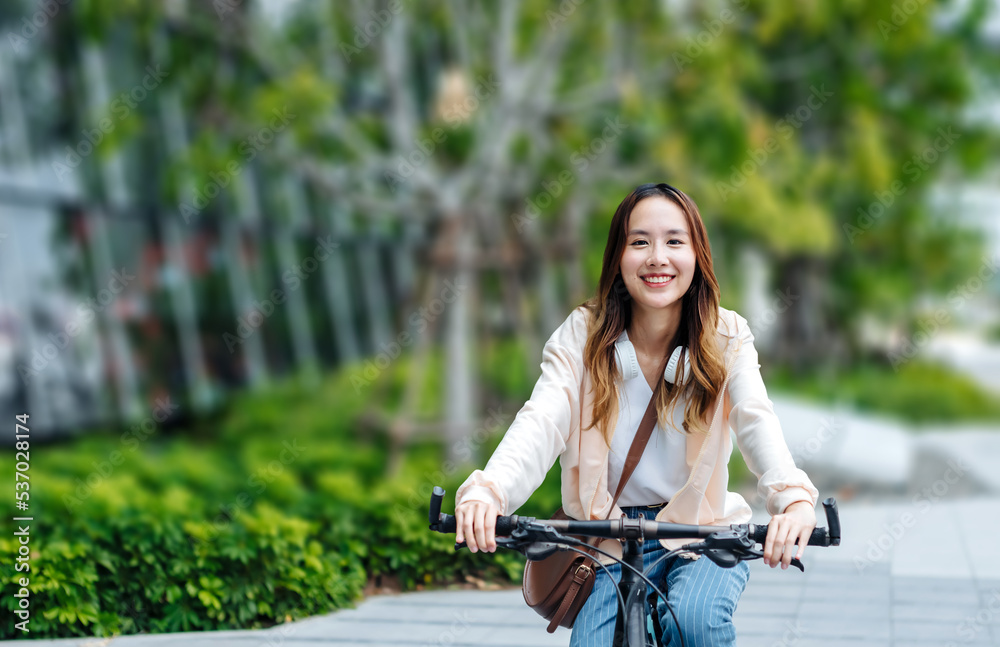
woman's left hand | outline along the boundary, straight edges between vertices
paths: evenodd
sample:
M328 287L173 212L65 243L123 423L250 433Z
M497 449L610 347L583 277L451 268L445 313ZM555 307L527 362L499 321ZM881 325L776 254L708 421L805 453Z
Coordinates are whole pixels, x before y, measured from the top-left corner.
M773 568L781 563L783 569L787 569L793 558L801 558L812 532L816 525L816 518L814 508L808 501L798 501L787 506L782 514L775 515L771 518L764 546L763 555L763 562Z

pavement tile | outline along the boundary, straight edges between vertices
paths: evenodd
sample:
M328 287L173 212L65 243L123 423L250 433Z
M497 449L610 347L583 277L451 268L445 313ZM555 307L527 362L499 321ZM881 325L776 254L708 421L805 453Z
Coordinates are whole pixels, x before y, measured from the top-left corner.
M952 501L943 500L932 504L922 513L920 507L916 507L914 513L914 525L903 532L892 548L892 573L897 576L927 576L972 579L971 565L964 551L957 550L945 551L945 547L967 545L966 536L960 529L960 517Z
M905 620L892 622L893 637L898 640L929 641L944 643L951 641L958 642L964 642L963 636L958 633L956 622L934 621L930 622L924 621Z
M797 616L799 604L794 602L786 604L776 604L775 601L758 597L748 597L744 594L737 607L734 617L749 616L780 620Z
M748 585L757 583L764 584L795 587L796 586L802 586L807 581L805 576L799 572L783 571L779 568L772 569L768 567L763 567L758 569L752 570Z
M830 603L849 600L866 602L872 604L882 604L888 607L891 598L888 590L873 589L857 587L847 588L816 587L802 592L803 601L821 601Z
M891 626L887 619L871 620L830 616L820 618L813 617L807 618L801 618L796 622L802 629L807 637L814 638L835 639L878 640L889 641Z
M922 604L939 606L976 608L980 603L980 595L974 590L962 592L956 591L942 591L920 587L909 589L901 589L893 591L892 598L894 604Z
M913 620L918 621L932 619L936 621L957 623L968 615L967 610L959 607L951 607L936 605L910 604L893 604L891 610L891 620Z
M760 588L752 590L748 585L741 598L741 604L745 601L754 599L768 601L772 604L779 606L787 606L801 599L801 591L778 589L769 590Z
M409 605L402 604L390 607L365 605L355 613L348 615L338 615L338 621L343 621L367 623L378 622L414 622L420 624L447 624L467 622L487 625L492 624L537 626L538 615L526 605L501 607L465 606L457 607L454 600L445 606ZM387 609L391 609L391 613L386 613Z
M917 588L932 588L939 591L955 591L960 592L971 591L975 591L977 587L976 581L971 579L963 578L919 577L904 577L900 576L892 579L892 586L894 590L907 590Z
M475 628L466 635L462 636L459 640L475 645L504 646L508 645L512 647L524 645L539 646L558 645L563 646L568 645L571 634L569 630L563 629L549 635L544 629L512 628L499 631L495 628ZM458 642L452 643L446 639L442 641L430 641L430 645L452 645Z
M778 617L761 617L737 612L733 617L733 621L738 635L746 634L758 636L761 635L771 635L785 631L796 622L796 616Z
M885 605L872 604L865 602L858 602L851 600L843 600L845 601L830 602L804 601L799 607L797 617L805 618L814 617L822 617L845 618L869 620L884 620L888 614Z
M811 584L819 582L826 584L839 584L847 586L858 586L873 587L877 586L888 587L892 581L889 573L860 573L852 567L845 567L835 571L809 572L805 575L805 584Z
M882 640L877 640L855 639L850 638L846 639L833 639L821 638L819 639L805 639L797 641L793 643L788 643L789 647L823 647L885 647L888 643ZM785 647L782 645L772 645L769 647Z
M1000 535L1000 498L976 498L978 499L960 500L953 503L960 532L965 537L972 538L995 537ZM995 541L964 541L974 576L980 580L1000 580L1000 561L995 552Z
M1000 610L1000 582L993 582L988 584L984 583L980 583L978 589L980 597L981 606L985 608L996 609Z

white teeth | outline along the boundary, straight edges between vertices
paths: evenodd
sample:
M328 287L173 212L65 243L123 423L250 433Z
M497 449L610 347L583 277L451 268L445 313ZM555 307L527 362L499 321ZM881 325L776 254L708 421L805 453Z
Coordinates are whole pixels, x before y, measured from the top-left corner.
M643 280L650 283L666 283L674 277L643 277Z

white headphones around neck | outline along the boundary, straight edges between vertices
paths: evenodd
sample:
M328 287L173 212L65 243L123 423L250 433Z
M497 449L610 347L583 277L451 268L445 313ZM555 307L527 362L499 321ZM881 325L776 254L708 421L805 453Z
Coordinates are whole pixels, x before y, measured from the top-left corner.
M641 373L636 353L632 342L626 339L619 339L615 344L615 360L622 378L626 381L638 377ZM678 367L683 358L684 365L683 369L682 382L686 384L690 379L691 373L690 361L685 347L679 346L673 352L667 363L664 372L664 379L674 385Z

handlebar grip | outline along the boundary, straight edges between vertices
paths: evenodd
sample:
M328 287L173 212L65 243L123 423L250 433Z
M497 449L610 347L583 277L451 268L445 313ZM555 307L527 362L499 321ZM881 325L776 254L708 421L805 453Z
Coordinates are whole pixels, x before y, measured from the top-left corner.
M515 515L506 516L498 515L496 522L496 535L503 536L509 536L517 527L517 516Z
M828 526L828 532L830 545L836 546L840 545L841 535L841 528L838 509L835 499L832 496L823 501L823 504Z
M814 528L809 540L808 545L825 546L829 546L830 544L828 529L824 528Z
M813 529L807 545L826 546L840 546L841 530L838 510L834 497L829 497L823 501L828 527L824 528L818 527ZM754 524L752 538L756 542L761 544L765 543L769 525L764 524Z
M456 519L454 516L446 514L441 514L439 523L435 529L438 532L443 533L456 533Z
M517 515L505 516L498 515L496 519L496 529L495 534L499 536L509 536L517 527ZM457 528L455 516L440 513L438 526L432 528L442 533L455 533Z
M457 527L455 516L441 513L441 507L445 493L444 489L439 486L433 486L429 509L429 521L430 529L442 533L455 533ZM496 519L496 525L495 534L501 536L509 536L517 527L518 515L504 516L499 514Z
M813 529L807 545L821 546L837 545L832 543L832 537L826 528L820 528L818 527ZM758 525L753 526L754 530L752 538L755 542L762 544L765 543L769 525Z
M434 486L432 492L429 510L429 522L432 528L439 522L441 510L442 502L446 491L441 486Z

